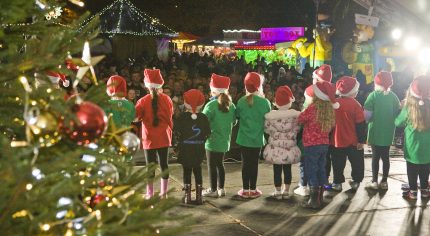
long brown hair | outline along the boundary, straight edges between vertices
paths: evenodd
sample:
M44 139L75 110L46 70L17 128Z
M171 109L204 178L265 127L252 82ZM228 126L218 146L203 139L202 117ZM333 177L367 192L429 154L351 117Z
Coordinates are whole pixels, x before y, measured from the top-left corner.
M406 98L406 106L408 110L408 121L411 123L412 127L418 131L424 131L430 129L430 104L428 100L422 105L419 105L419 100L416 98L412 96L410 92L408 92Z
M317 97L314 97L314 101L313 102L315 105L316 109L317 121L321 126L322 131L325 132L330 132L335 125L335 113L333 108L331 102L322 100Z
M225 113L229 112L229 111L232 101L231 97L228 94L224 93L220 93L220 94L217 99L218 103L218 106L219 110Z
M246 100L250 108L251 107L253 106L253 94L252 93L248 93L250 94L246 95Z
M151 102L153 113L153 120L152 124L154 127L158 126L159 122L160 121L158 115L157 117L158 109L158 93L157 88L152 88L151 87L150 92L152 96L152 100Z

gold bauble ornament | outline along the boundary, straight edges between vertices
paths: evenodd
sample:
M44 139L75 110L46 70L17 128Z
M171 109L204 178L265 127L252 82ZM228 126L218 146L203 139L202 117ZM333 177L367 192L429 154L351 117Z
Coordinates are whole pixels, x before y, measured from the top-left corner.
M37 107L33 107L28 110L25 119L26 121L33 140L41 146L39 147L49 147L57 143L61 138L59 130L59 124L58 120L55 115L51 112L46 110L41 110Z

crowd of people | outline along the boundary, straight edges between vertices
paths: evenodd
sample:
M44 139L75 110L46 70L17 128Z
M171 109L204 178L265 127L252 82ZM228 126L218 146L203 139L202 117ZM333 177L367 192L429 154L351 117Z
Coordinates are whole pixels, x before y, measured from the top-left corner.
M396 126L405 127L405 155L409 185L404 196L410 199L417 199L417 180L419 176L421 197L429 198L428 183L430 168L429 146L430 142L430 103L429 98L430 78L424 76L413 80L408 88L406 99L401 103L397 95L390 90L393 86L392 73L381 71L375 77L374 86L367 86L357 78L342 76L334 81L330 65L324 65L314 70L308 66L300 73L277 62L268 64L261 58L249 65L241 58L231 59L224 57L215 62L213 58L191 54L171 58L167 64L155 59L132 66L128 64L118 67L99 66L99 77L105 79L113 101L135 104L135 124L140 125L140 135L146 158L147 164L158 162L162 171L161 186L161 196L166 197L168 182L168 149L175 138L178 151L178 161L183 165L184 203L191 203L191 174L195 175L196 189L196 202L201 204L203 197L223 197L226 193L224 186L225 181L224 157L231 147L233 126L238 126L238 132L234 142L239 145L242 161L242 177L243 187L237 192L241 198L257 198L263 193L257 188L258 166L260 156L273 165L275 191L271 195L276 198L288 198L290 193L291 175L291 165L300 163L300 186L294 192L300 195L310 195L303 207L320 208L325 188L340 192L345 181L344 172L346 160L350 161L352 169L351 189L357 190L364 177L364 156L363 145L367 142L372 148L372 181L366 184L366 188L373 190L388 189L387 179L389 171L389 150L393 140ZM206 155L211 187L203 190L201 165ZM123 111L113 115L130 117L121 103L115 102L110 109ZM378 183L379 159L383 161L383 178ZM147 184L147 198L151 198L154 193L152 182ZM121 125L130 125L130 119L118 119L127 123ZM329 183L331 168L333 172L333 183ZM122 87L115 93L118 83Z

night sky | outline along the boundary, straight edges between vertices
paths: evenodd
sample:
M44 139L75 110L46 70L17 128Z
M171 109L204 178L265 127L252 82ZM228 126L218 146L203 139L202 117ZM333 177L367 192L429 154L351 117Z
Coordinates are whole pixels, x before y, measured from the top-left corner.
M144 11L151 16L159 18L161 22L175 30L189 32L201 36L220 34L223 29L252 29L256 30L263 27L298 26L310 26L314 24L315 7L312 0L207 0L130 0L140 9ZM94 13L96 13L113 2L113 0L87 0L86 5L87 9Z

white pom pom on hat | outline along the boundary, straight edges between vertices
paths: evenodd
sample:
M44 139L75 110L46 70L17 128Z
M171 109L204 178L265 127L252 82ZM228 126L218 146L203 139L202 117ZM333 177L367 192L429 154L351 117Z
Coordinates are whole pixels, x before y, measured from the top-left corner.
M409 91L411 95L419 100L418 104L422 107L425 103L425 99L426 100L430 99L430 76L420 76L415 79L412 82L409 88Z
M191 89L184 93L184 105L186 108L191 110L192 112L191 118L194 120L197 119L197 115L196 114L198 109L199 109L203 106L205 102L205 98L204 96L199 90L195 89Z
M315 96L324 101L329 101L332 103L332 107L335 109L339 109L340 105L336 100L335 93L336 95L336 89L335 85L325 81L318 81L313 85L313 89Z

